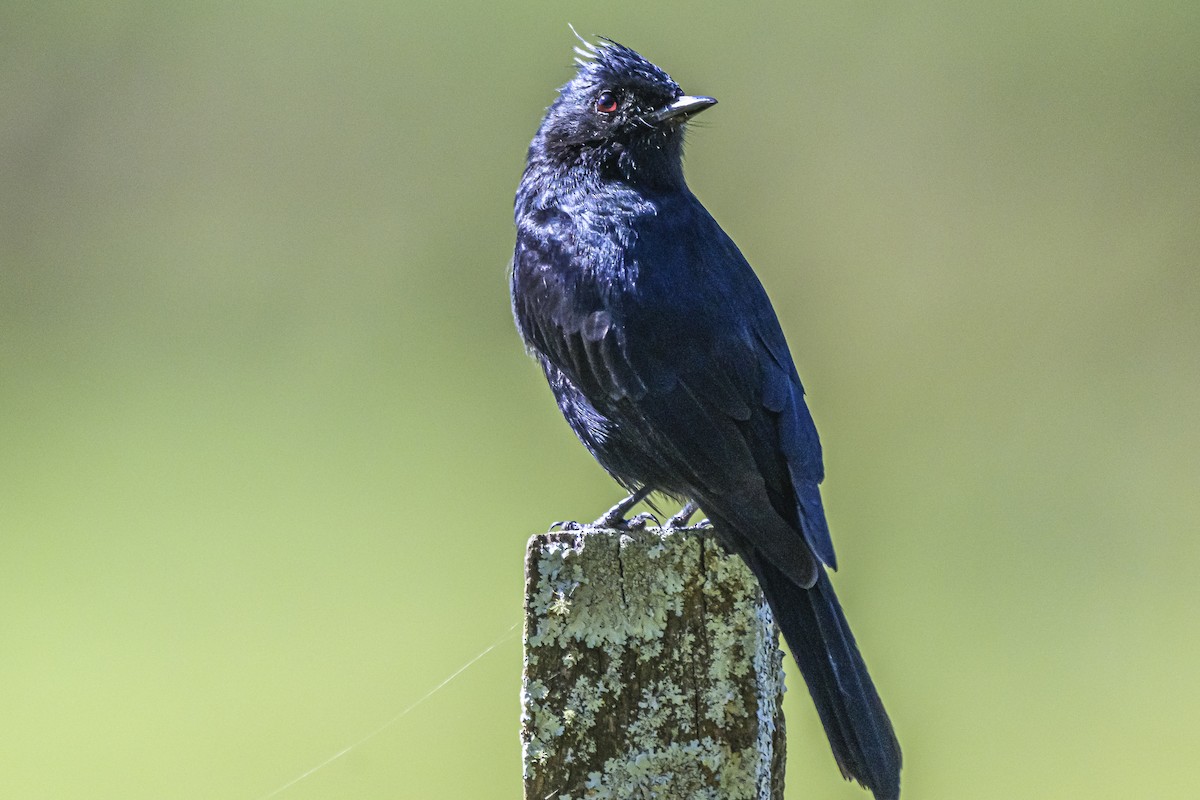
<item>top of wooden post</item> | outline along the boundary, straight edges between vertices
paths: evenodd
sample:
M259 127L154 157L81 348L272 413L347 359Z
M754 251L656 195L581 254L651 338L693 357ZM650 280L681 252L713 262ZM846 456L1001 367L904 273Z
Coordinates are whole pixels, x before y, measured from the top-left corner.
M782 712L783 676L774 620L753 576L738 557L727 553L709 529L620 531L587 529L532 537L526 561L526 612L522 734L527 798L562 800L612 800L648 797L723 800L782 798L784 743Z

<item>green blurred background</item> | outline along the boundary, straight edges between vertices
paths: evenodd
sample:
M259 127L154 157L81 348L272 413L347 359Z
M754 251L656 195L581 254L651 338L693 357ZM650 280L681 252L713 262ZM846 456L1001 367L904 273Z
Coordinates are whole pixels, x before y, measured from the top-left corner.
M0 794L15 798L261 798L374 731L508 631L520 618L524 541L556 519L597 516L619 493L571 436L511 326L505 271L512 244L511 201L528 141L556 88L572 74L569 23L641 49L691 91L721 99L691 133L690 184L741 246L771 292L809 391L827 453L826 499L843 568L836 581L906 749L906 798L1195 798L1200 782L1200 3L1187 3L764 4L700 8L689 3L515 4L134 3L4 4L0 21ZM363 745L276 796L284 798L518 798L520 642L515 633L454 681ZM789 665L790 797L866 798L839 778L798 676Z

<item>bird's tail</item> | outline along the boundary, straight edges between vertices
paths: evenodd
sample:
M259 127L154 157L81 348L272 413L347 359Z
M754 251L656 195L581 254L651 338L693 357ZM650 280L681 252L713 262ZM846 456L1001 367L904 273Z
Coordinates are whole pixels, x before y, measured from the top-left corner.
M836 760L844 776L856 780L872 792L877 800L897 800L902 756L890 720L869 675L825 570L818 567L818 581L809 589L803 589L755 553L746 558L758 578L770 606L806 682L824 727Z

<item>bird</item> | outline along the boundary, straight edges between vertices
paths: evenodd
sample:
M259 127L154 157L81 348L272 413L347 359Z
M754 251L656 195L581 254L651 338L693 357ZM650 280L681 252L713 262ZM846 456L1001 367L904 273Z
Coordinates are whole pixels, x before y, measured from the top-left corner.
M594 524L621 525L628 510L654 492L685 504L673 522L684 522L699 507L726 548L740 556L756 577L809 690L843 777L858 781L879 800L896 800L900 791L901 750L892 725L852 635L827 573L838 567L819 490L824 474L820 442L789 347L766 291L742 253L688 187L681 162L687 121L716 104L714 97L687 95L667 73L632 49L603 37L577 48L576 71L551 103L530 145L514 203L516 239L510 272L511 303L516 325L528 351L540 365L566 422L595 459L630 494Z

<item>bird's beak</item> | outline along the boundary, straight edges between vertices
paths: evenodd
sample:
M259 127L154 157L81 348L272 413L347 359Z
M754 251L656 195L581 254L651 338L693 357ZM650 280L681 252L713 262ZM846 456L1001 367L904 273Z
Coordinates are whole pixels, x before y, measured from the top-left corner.
M643 120L651 124L658 124L670 120L676 120L681 121L702 111L718 103L715 98L704 96L695 96L683 95L673 101L669 104L657 110L643 116Z

